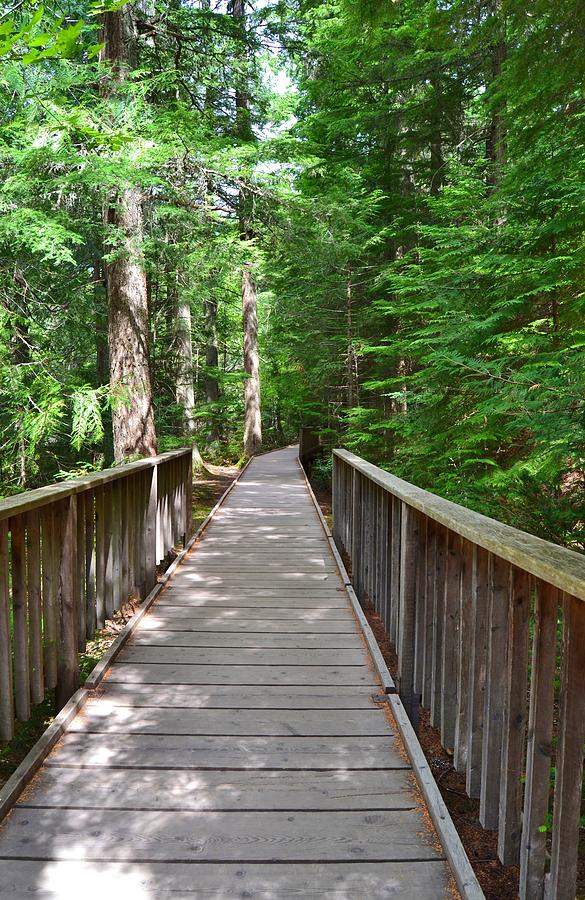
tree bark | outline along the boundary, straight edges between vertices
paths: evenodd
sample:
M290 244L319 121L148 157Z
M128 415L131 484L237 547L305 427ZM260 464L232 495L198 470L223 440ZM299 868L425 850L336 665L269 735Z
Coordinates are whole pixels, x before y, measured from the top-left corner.
M242 288L244 367L248 377L245 383L244 396L245 413L244 424L244 453L250 457L261 449L262 439L258 339L258 319L256 285L251 264L246 262L242 271ZM249 88L245 75L239 75L236 82L236 133L241 141L251 141L254 137L251 125ZM239 196L239 211L240 233L242 241L247 242L254 238L248 197L244 188ZM241 31L243 42L246 38L245 21L245 0L232 0L232 14ZM241 55L246 56L245 44Z
M184 435L193 436L197 430L197 425L195 417L195 397L193 381L193 358L191 309L188 300L179 297L177 312L176 341L176 348L178 364L177 369L176 394L177 402L182 410Z
M149 362L149 326L147 285L142 256L143 226L142 197L139 187L129 184L119 188L108 204L106 220L118 237L114 258L105 263L108 299L108 339L110 363L110 384L113 400L113 432L115 461L120 462L131 456L153 456L157 451L154 412ZM112 80L105 84L104 94L115 93L115 84L123 82L136 62L136 29L132 7L128 5L104 15L104 59L112 63Z
M247 456L251 456L260 451L262 441L260 395L259 361L258 346L258 325L256 287L251 267L245 266L243 270L242 287L243 317L244 345L244 369L248 376L245 385L244 402L245 400L244 451Z

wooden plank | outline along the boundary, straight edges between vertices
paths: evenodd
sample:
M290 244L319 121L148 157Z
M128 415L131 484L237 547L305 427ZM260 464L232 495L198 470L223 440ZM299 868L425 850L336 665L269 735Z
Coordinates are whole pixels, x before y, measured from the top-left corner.
M29 643L29 652L31 703L36 704L43 702L45 694L43 663L42 630L41 571L41 555L40 514L35 509L26 515L26 543Z
M121 526L121 482L115 482L112 486L112 542L113 562L112 566L113 570L113 597L112 602L114 609L120 609L124 603L123 596L122 571L121 555L122 551Z
M103 628L106 620L105 593L105 577L106 573L105 562L105 511L104 488L101 486L95 490L95 515L96 571L96 626L98 630Z
M461 574L459 604L459 625L460 623L458 681L454 758L454 767L460 772L465 773L467 768L469 737L469 722L470 692L473 688L471 680L470 663L473 625L472 612L472 602L474 551L473 545L461 538Z
M160 629L186 631L230 633L270 633L274 632L296 634L304 633L325 634L343 633L348 634L355 634L355 621L350 618L331 621L325 620L298 618L294 619L256 618L235 618L220 619L209 614L205 617L195 617L185 614L173 614L173 607L164 607L164 614L155 607L153 613L146 616L142 626L145 629Z
M436 574L436 561L437 527L433 520L427 518L426 545L426 585L425 594L426 616L425 649L422 700L424 708L430 709L433 699L433 671L434 637L435 592Z
M480 822L484 828L494 829L498 827L499 817L499 802L501 767L501 754L503 734L503 711L505 692L507 665L507 623L510 592L510 566L506 561L493 556L490 565L490 594L488 614L488 642L484 707L481 786L480 799Z
M565 596L563 604L563 642L561 654L561 687L559 708L559 733L556 760L556 772L552 834L550 882L548 886L548 896L552 898L574 898L576 890L580 835L579 826L582 804L583 766L583 751L585 740L585 637L585 606L577 597Z
M419 514L403 504L401 516L400 592L399 599L400 607L398 637L398 687L401 700L415 730L418 728L419 712L418 698L415 693L415 632L417 596L417 559L422 533Z
M474 552L472 576L472 621L470 655L470 677L471 689L469 695L468 726L469 730L467 751L466 790L470 797L479 799L481 788L481 778L486 675L487 665L489 584L489 555L483 548L475 547Z
M76 556L76 567L74 575L74 589L77 599L77 640L79 652L84 652L86 645L86 580L87 576L86 567L85 505L86 501L86 493L80 493L77 497L77 528L76 539L77 543Z
M345 771L214 771L204 770L194 775L185 771L163 770L94 770L89 780L83 770L53 767L43 770L19 799L18 807L63 807L83 809L115 809L176 810L343 810L412 809L417 805L408 770L353 771L349 779Z
M109 484L104 486L103 507L103 517L104 521L103 534L104 547L103 552L104 578L103 582L104 594L104 605L105 615L110 619L116 608L116 598L114 592L114 533L113 518L114 514L113 503L113 486Z
M433 620L432 680L430 715L432 725L438 728L441 722L442 700L442 686L443 682L442 673L443 655L442 651L443 645L444 614L446 573L447 533L444 528L436 526L435 549L435 562Z
M55 900L55 896L86 896L89 882L104 896L111 895L113 888L129 898L137 897L136 886L143 897L169 898L178 895L199 900L216 900L220 898L252 897L256 900L297 900L301 897L313 900L346 900L357 897L372 900L387 900L390 891L404 900L435 900L444 895L448 867L441 861L374 863L353 861L349 863L255 864L239 862L235 864L162 863L134 864L130 869L127 863L55 862L50 863L51 883L56 890L50 892L38 887L46 877L47 862L22 860L8 862L0 860L0 880L13 900L28 900L33 892L36 900Z
M365 736L389 736L390 732L385 710L374 708L356 711L346 711L342 717L337 710L330 711L320 710L267 710L262 712L257 710L196 710L117 707L103 698L85 706L83 711L71 724L69 731L120 734L213 735L236 736Z
M504 865L517 865L519 860L522 819L523 786L527 714L528 650L531 578L528 574L514 567L512 571L511 593L508 615L507 656L507 676L503 720L502 755L499 812L498 854Z
M102 696L120 706L189 708L232 709L236 704L239 709L337 709L341 710L374 708L373 696L379 696L370 686L354 687L337 686L334 692L325 687L313 686L244 686L235 691L231 685L217 685L211 686L135 684L116 683L107 679L100 686L98 696Z
M10 519L13 630L14 680L15 704L16 717L21 721L27 721L30 716L30 672L29 651L28 602L26 587L26 561L24 523L22 517Z
M226 861L265 861L349 861L353 859L380 861L416 859L441 859L430 834L425 842L419 838L423 818L409 810L322 812L266 812L262 813L228 812L146 811L90 810L53 810L15 809L0 842L0 856L75 860L80 858L99 862L103 860Z
M58 552L55 531L55 518L53 505L42 509L42 592L44 667L45 681L47 688L51 689L55 687L57 682L57 645L58 641L57 604L57 583L58 575L57 556Z
M86 616L86 637L89 641L94 638L96 626L96 567L95 544L95 518L94 495L91 491L86 494L85 501L85 547L86 569L86 590L85 594Z
M74 593L74 572L76 564L77 506L77 498L74 494L60 504L56 517L56 531L61 549L60 555L57 603L59 614L59 632L58 677L56 688L56 704L59 711L67 703L79 686L79 665L77 649L77 618L76 614L77 598Z
M10 741L13 735L14 713L12 662L12 646L10 628L9 556L8 524L5 520L0 525L0 741L5 742Z
M261 632L254 634L241 634L230 632L171 631L139 628L133 636L133 646L163 646L235 649L272 652L281 649L285 651L312 651L363 650L363 642L358 634L354 632L338 634L318 634Z
M547 819L549 808L549 784L552 755L554 708L554 683L556 670L558 590L550 585L538 583L536 594L530 692L530 705L527 742L526 782L520 860L520 900L530 900L542 893L547 853L547 834L540 829Z
M348 609L333 608L297 609L289 609L277 607L266 608L250 607L230 607L216 608L191 606L187 610L185 606L178 606L157 602L155 609L158 616L186 618L193 620L201 619L214 621L218 625L236 623L242 620L263 622L267 620L296 623L321 624L329 623L333 628L343 622L350 624L355 628L355 621ZM283 629L289 626L283 624Z
M368 660L365 650L361 648L347 650L310 648L301 650L278 648L273 649L209 648L159 645L155 646L141 642L138 646L130 644L120 657L120 661L124 662L197 664L202 665L229 666L234 664L272 666L276 665L293 666L368 666Z
M224 769L228 768L289 770L296 769L342 770L347 771L366 769L409 769L408 765L392 737L253 737L130 735L75 734L67 732L46 762L47 766L70 766L76 768L168 769L171 761L173 769Z
M331 594L327 593L319 595L307 594L289 594L283 595L276 592L272 595L259 595L251 593L242 594L239 599L235 592L221 592L212 597L205 594L193 594L172 589L161 592L160 601L162 605L181 606L187 613L190 608L199 608L206 609L209 614L213 615L216 609L232 608L236 607L240 609L252 608L311 609L348 609L346 594L340 592Z
M326 685L333 687L347 685L375 685L374 674L368 666L343 667L339 666L245 666L233 665L227 670L223 667L200 665L189 665L154 663L138 663L118 661L112 668L110 680L132 683L220 684L245 685L271 684Z
M441 677L441 701L440 705L441 717L440 721L441 739L443 746L449 749L454 749L457 709L460 643L459 618L461 575L460 537L449 531L446 536L445 575L445 589L443 611Z

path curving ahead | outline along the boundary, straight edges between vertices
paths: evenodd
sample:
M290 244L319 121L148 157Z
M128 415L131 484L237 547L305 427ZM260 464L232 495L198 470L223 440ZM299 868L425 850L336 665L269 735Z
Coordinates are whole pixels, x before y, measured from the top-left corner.
M397 897L427 900L455 896L443 851L415 792L407 758L380 696L381 689L329 546L292 448L255 458L107 674L0 828L0 896L7 898L60 898L64 900L154 900L160 898L326 898L330 900Z

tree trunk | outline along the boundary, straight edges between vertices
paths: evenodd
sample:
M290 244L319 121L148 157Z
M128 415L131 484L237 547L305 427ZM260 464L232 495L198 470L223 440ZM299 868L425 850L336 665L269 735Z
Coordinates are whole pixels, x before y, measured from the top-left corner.
M118 189L115 197L111 198L106 213L106 221L118 238L114 259L106 263L106 281L108 297L108 338L110 362L110 383L113 399L113 432L115 461L120 462L131 455L152 456L157 452L153 402L149 363L148 332L149 325L146 275L142 259L143 219L140 189L131 184ZM136 30L132 7L127 5L116 11L106 13L104 19L104 58L112 64L114 84L109 83L103 91L107 95L115 92L115 83L123 82L136 60Z
M487 134L486 143L486 154L489 162L488 177L488 185L492 190L496 190L501 182L506 162L506 132L504 118L504 103L499 101L493 106ZM501 0L493 0L492 13L494 20L495 35L491 57L491 70L492 82L500 76L507 52L505 36L505 23Z
M355 351L353 329L353 302L352 271L349 265L347 270L346 293L346 318L347 340L346 367L346 377L347 405L348 409L352 409L358 402L358 395L357 397L358 386L357 357Z
M197 430L197 425L195 417L195 398L193 382L193 359L191 309L188 300L180 298L177 305L176 349L178 364L177 369L176 396L177 402L182 410L184 435L193 436Z
M204 325L206 337L205 374L205 383L206 403L215 404L219 401L220 393L218 377L213 373L218 370L219 358L217 331L217 305L215 300L204 300ZM213 417L210 432L210 441L218 441L221 436L221 429Z
M260 451L262 442L258 340L258 321L256 285L251 265L247 262L242 269L242 294L243 316L244 369L249 376L245 383L244 398L245 408L244 431L244 452L248 457ZM249 88L245 74L237 76L236 89L236 132L241 141L251 141L254 137L251 125ZM250 241L253 237L249 198L244 188L239 194L239 211L240 233L242 241ZM246 58L245 4L244 0L232 0L232 16L239 26L244 45L241 57Z
M244 345L244 369L248 376L245 385L244 402L245 400L244 451L247 456L251 456L260 451L262 440L260 402L260 388L258 342L258 327L256 287L253 275L250 266L245 266L243 270L242 289Z

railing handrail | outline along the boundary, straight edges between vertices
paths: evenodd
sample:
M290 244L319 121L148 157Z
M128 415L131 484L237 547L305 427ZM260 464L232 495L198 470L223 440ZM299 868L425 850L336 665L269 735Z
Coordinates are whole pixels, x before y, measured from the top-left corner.
M134 473L147 470L170 460L177 459L192 453L191 448L182 448L90 474L65 481L61 483L48 485L5 498L0 500L0 521L31 511L90 489L110 483Z
M418 487L362 459L349 451L335 448L334 454L379 486L410 506L464 538L542 580L580 599L585 601L585 555L561 546L503 523Z

